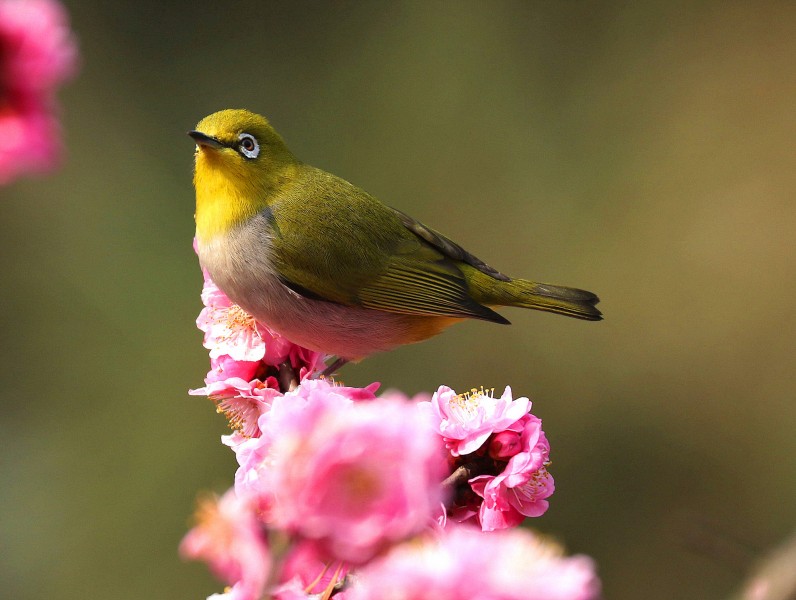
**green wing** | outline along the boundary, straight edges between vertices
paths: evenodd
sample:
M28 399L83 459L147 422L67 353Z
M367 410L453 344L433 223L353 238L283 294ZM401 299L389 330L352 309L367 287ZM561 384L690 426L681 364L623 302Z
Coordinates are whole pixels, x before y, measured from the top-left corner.
M478 318L503 323L509 321L471 298L460 263L468 264L498 279L508 279L451 241L400 212L389 208L348 182L319 170L308 167L301 184L275 201L268 213L274 232L271 247L271 258L284 284L304 297L398 313L434 316Z

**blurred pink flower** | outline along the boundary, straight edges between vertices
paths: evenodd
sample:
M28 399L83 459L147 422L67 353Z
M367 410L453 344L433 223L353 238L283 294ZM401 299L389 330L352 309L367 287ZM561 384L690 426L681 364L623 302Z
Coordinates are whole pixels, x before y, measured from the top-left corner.
M278 586L272 590L268 600L322 600L319 595L310 593L305 590L301 581L297 579L292 579Z
M348 600L370 600L374 598L389 598L393 600L457 600L468 599L513 600L594 600L599 596L600 586L591 559L584 556L564 557L559 547L523 529L486 534L470 527L453 525L436 537L429 536L421 542L404 543L364 567L346 596Z
M284 462L278 460L273 464L272 483L275 494L274 519L285 528L298 530L305 537L320 541L333 557L356 563L367 560L385 545L413 534L427 526L440 501L438 457L435 439L430 435L423 435L424 425L413 408L404 404L376 401L351 406L345 411L325 414L297 453ZM276 457L286 457L277 444Z
M339 561L327 561L319 554L315 544L298 542L290 551L285 559L281 573L281 580L285 582L293 582L284 586L285 590L296 587L310 594L320 595L328 588L334 587L344 580L348 572L347 566ZM277 598L282 598L281 594L276 594Z
M440 483L444 468L441 443L415 405L378 399L354 402L363 394L319 380L307 380L295 391L273 399L270 413L260 418L261 437L244 442L235 449L240 466L236 478L236 488L242 493L264 495L270 508L267 519L270 526L289 531L317 544L322 558L361 564L389 544L414 534L428 526L441 503Z
M420 403L421 402L428 402L432 399L432 394L428 392L422 391L411 397L399 390L392 388L384 391L379 397L383 399L387 399L406 402Z
M235 489L241 495L248 495L260 498L263 502L270 504L271 489L267 479L271 459L268 454L271 450L273 436L279 434L270 424L275 417L281 422L291 422L292 435L297 438L307 435L314 425L313 419L320 413L318 407L323 404L329 410L343 411L354 401L344 393L349 389L334 385L325 380L305 380L296 390L285 394L284 398L274 399L271 404L271 410L258 419L258 429L267 435L242 441L240 435L229 436L224 440L235 452L239 467L235 475Z
M234 490L229 490L220 498L210 498L200 502L196 514L197 524L185 536L180 546L180 553L185 558L206 561L214 574L222 581L235 587L221 597L237 600L259 600L263 595L272 565L271 555L267 546L264 530L256 515L253 503L236 496Z
M54 167L60 154L60 131L56 117L55 92L57 87L75 74L77 65L77 48L69 28L67 15L61 5L54 0L0 0L0 185L8 182L22 173L48 170Z

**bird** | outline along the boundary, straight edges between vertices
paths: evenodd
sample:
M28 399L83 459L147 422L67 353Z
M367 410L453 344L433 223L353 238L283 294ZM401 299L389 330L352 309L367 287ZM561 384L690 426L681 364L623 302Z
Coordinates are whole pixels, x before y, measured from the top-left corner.
M298 160L265 117L244 109L223 109L204 118L188 134L196 144L194 167L196 245L200 263L220 290L250 315L296 345L337 357L327 372L375 353L427 339L468 318L503 324L510 323L495 307L521 307L560 314L589 321L601 321L598 295L584 290L510 277L493 268L444 235L381 201L348 181Z

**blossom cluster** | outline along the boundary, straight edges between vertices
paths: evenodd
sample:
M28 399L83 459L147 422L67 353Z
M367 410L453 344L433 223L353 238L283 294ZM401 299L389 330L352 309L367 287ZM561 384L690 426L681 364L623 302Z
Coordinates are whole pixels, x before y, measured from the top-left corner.
M22 173L48 170L54 166L60 154L60 134L56 114L55 91L60 85L74 75L77 67L77 47L69 28L67 16L61 5L54 0L0 0L0 186Z
M367 598L481 598L586 600L596 598L600 590L592 562L586 557L564 557L559 547L528 531L510 528L545 512L554 481L547 471L550 447L527 398L514 398L508 387L500 397L482 389L460 394L443 385L434 395L410 399L395 391L377 395L379 383L362 388L346 387L319 375L327 357L294 345L232 303L206 274L202 297L205 306L197 321L212 363L203 388L190 393L209 396L228 419L233 432L222 439L236 454L238 464L233 487L219 498L204 498L197 509L195 526L180 545L184 557L205 560L216 575L230 588L210 598L232 600L330 598L361 600Z
M513 399L509 386L498 399L481 389L460 395L444 385L433 396L431 402L420 402L419 408L429 414L449 453L453 474L462 473L457 479L451 517L458 521L474 518L485 532L519 525L525 518L541 516L548 508L547 498L554 492L554 481L546 468L549 463L549 445L541 426L541 420L530 413L531 401L524 397Z
M210 369L205 379L205 386L188 392L193 395L206 395L215 402L219 411L225 414L232 428L246 437L258 437L260 433L258 426L258 417L269 409L271 400L280 392L280 377L297 375L302 380L314 374L324 363L324 355L297 346L257 321L229 299L214 283L207 272L203 270L204 281L201 297L204 306L197 319L197 327L204 332L204 345L210 352Z

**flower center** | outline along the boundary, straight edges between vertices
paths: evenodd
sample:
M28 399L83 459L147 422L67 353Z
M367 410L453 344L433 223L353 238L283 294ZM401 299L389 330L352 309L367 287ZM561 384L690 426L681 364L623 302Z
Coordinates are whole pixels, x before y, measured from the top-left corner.
M218 503L219 499L212 497L207 497L200 500L195 513L195 517L198 527L204 530L209 538L220 548L226 549L231 547L234 540L233 531L228 520L224 518L219 509Z
M481 398L486 397L492 398L494 394L494 387L487 390L481 385L481 389L473 388L469 391L458 394L451 402L451 405L455 405L459 410L459 411L471 414L476 410L481 403Z
M348 463L342 463L330 471L329 476L337 481L332 497L328 499L328 505L332 510L343 513L365 510L381 501L384 490L384 483L377 473L373 472L372 467Z
M227 327L232 330L247 328L255 329L255 319L235 303L228 309L226 318L227 322Z
M239 432L247 438L255 437L259 434L259 430L257 426L257 420L260 414L260 409L258 403L253 399L245 398L241 396L227 397L215 397L211 396L210 399L216 403L216 410L225 416L231 429Z

